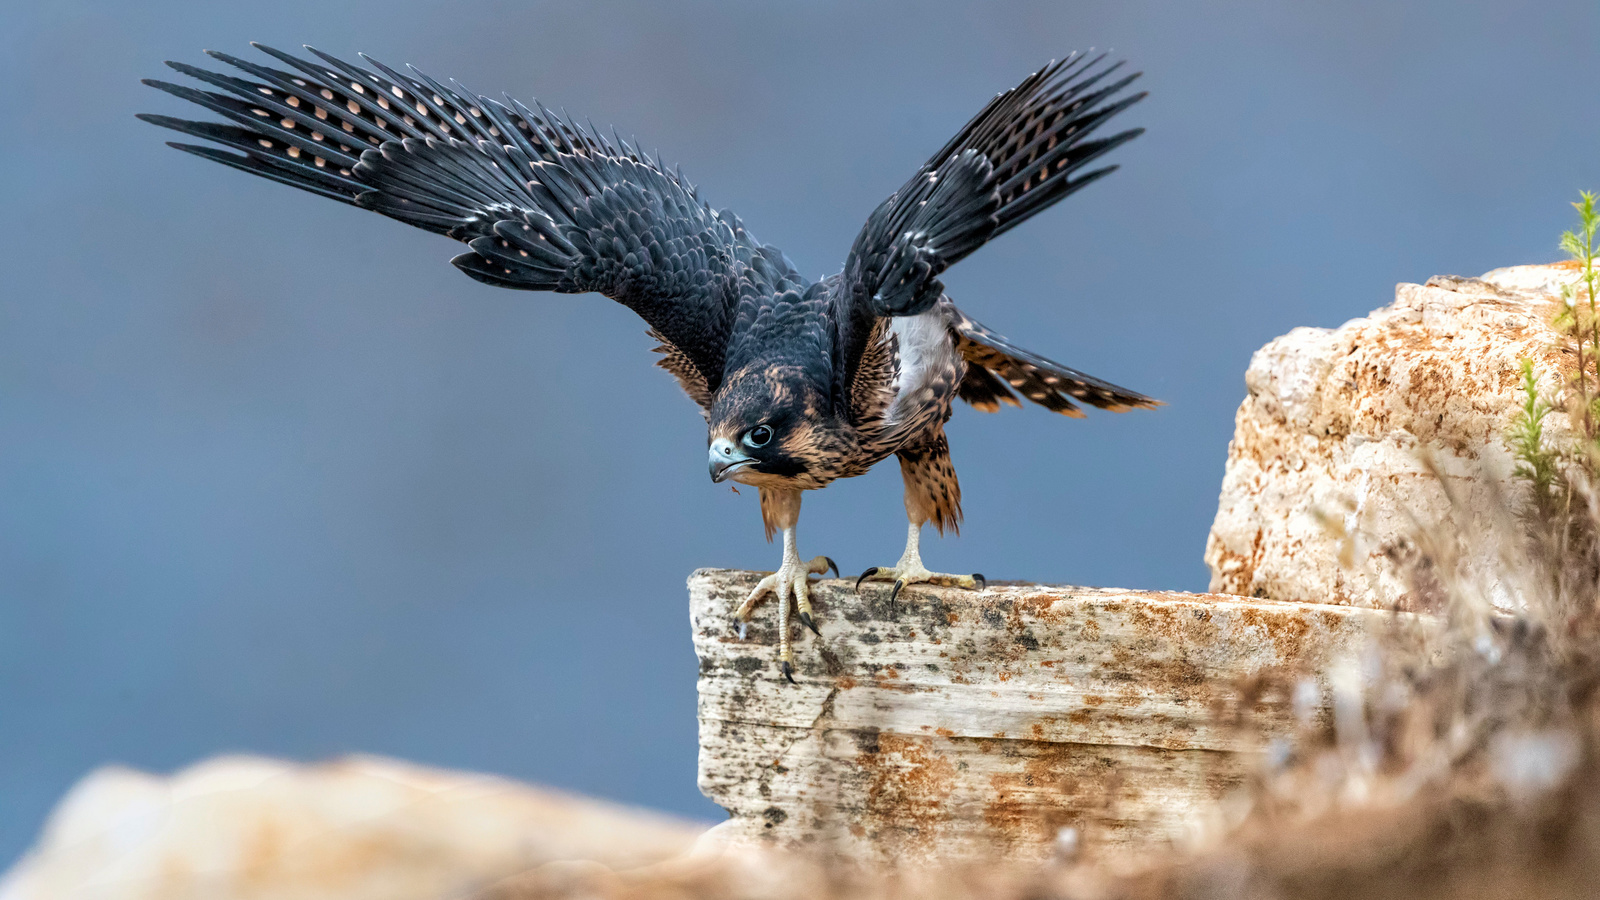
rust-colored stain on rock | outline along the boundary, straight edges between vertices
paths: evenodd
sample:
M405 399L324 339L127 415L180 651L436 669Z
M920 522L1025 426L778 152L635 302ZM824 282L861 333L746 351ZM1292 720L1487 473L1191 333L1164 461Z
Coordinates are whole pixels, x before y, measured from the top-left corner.
M931 740L887 734L879 736L877 752L862 755L856 760L867 778L861 821L869 838L893 855L909 851L936 852L941 830L951 820L944 807L953 792L956 773L955 763L931 748Z
M986 836L1003 852L1017 854L1053 842L1057 829L1069 825L1082 826L1092 810L1107 808L1107 792L1103 790L1089 803L1084 803L1080 793L1085 775L1102 787L1113 787L1099 777L1098 767L1082 746L1039 742L1029 743L1019 754L1023 761L1020 770L995 774L990 781L992 799L983 807L983 822L987 830Z
M833 851L861 858L902 861L994 853L1036 860L1053 852L1056 829L1071 824L1091 853L1135 853L1173 840L1240 778L1264 740L1293 729L1295 720L1283 693L1266 692L1263 680L1319 670L1359 645L1378 611L1242 600L1236 597L1022 585L975 591L917 586L904 591L898 609L855 601L848 582L824 580L812 589L818 609L853 609L852 616L824 618L822 638L796 630L797 685L779 680L771 630L739 645L722 642L727 610L736 607L757 577L750 573L706 571L690 580L695 644L700 658L701 788L733 816L719 829L732 839ZM906 639L861 642L861 633L907 635L906 619L932 616L938 626ZM1242 709L1259 714L1249 734L1237 727ZM765 663L751 671L737 662L748 656Z

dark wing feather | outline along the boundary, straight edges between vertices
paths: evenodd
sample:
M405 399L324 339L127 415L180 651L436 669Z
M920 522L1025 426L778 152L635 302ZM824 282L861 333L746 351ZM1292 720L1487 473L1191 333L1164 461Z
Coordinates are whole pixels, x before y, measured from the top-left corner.
M1088 375L1022 349L957 310L950 328L958 350L969 365L958 391L960 397L984 412L998 411L1001 402L1020 406L1006 384L1024 397L1053 411L1075 417L1084 415L1075 400L1109 411L1122 412L1134 408L1153 408L1162 404L1152 398Z
M523 289L602 293L638 312L663 344L663 363L703 406L720 382L729 333L739 298L806 285L780 253L753 240L736 217L711 210L683 178L626 144L556 116L542 106L492 100L417 73L403 74L367 58L372 70L309 49L316 61L254 45L288 68L272 68L215 52L208 54L250 76L247 80L173 62L168 65L218 91L154 81L145 82L222 116L228 124L142 114L145 120L221 146L172 144L179 149L319 195L368 209L464 242L472 249L451 261L469 275L490 284Z
M862 316L905 316L927 311L944 293L937 276L988 241L1112 170L1113 166L1080 173L1083 166L1143 132L1137 128L1092 141L1088 138L1108 119L1144 97L1143 93L1112 99L1139 75L1133 74L1102 84L1122 63L1099 67L1104 58L1074 55L1034 73L1015 88L997 96L903 186L873 212L852 247L843 272L848 298Z

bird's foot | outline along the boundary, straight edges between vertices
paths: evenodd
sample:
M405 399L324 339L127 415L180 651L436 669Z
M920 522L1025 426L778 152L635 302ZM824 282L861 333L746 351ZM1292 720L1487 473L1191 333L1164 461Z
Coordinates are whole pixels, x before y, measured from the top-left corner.
M909 584L926 583L941 586L983 590L987 587L986 578L980 573L960 575L930 572L918 560L904 561L894 567L872 567L863 572L856 582L857 593L863 581L893 582L889 603L894 602L902 588Z
M820 636L809 597L809 576L826 574L831 568L836 578L840 573L834 561L825 556L816 556L808 562L802 562L797 558L784 560L778 571L761 579L735 613L740 640L746 639L749 623L756 607L769 593L777 598L779 613L781 670L785 678L793 683L794 660L792 642L789 636L788 619L791 598L797 608L800 621L815 634Z

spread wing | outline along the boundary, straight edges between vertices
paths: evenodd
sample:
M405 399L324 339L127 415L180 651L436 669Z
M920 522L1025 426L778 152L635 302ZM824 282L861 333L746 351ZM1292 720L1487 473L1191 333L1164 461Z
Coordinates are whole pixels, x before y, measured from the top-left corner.
M1113 170L1113 166L1082 172L1085 165L1143 132L1138 128L1091 141L1090 136L1108 119L1144 97L1143 93L1112 99L1139 75L1133 74L1101 85L1122 63L1101 67L1104 58L1075 54L1031 75L1015 88L997 96L907 182L875 210L856 239L845 264L844 274L849 300L868 316L912 316L933 307L944 291L937 276L987 242Z
M1108 119L1144 97L1144 93L1117 97L1138 75L1108 79L1122 64L1101 65L1105 57L1074 54L1029 76L1016 87L997 96L908 181L873 212L850 250L840 282L840 381L857 407L865 404L856 385L868 374L882 318L915 315L931 309L945 292L938 275L989 240L1018 225L1063 198L1115 170L1115 165L1084 171L1086 165L1143 132L1137 128L1094 140L1090 137ZM977 385L982 376L974 371L973 397L1009 396L1003 385Z
M1020 348L956 310L950 327L957 349L968 364L966 373L958 388L958 396L980 410L987 412L997 412L1001 403L1021 406L1011 388L1028 399L1053 411L1076 417L1084 415L1073 399L1108 411L1121 412L1134 408L1151 408L1161 405L1159 401L1075 370Z
M211 142L221 147L173 143L174 147L300 189L374 211L467 243L471 249L451 261L473 278L498 286L572 293L597 291L635 310L662 342L663 364L704 408L721 380L726 345L738 297L803 281L779 251L755 242L735 216L711 210L686 180L632 147L557 116L536 102L534 110L508 98L503 103L434 81L413 69L408 76L367 58L376 72L307 48L319 62L254 45L288 67L271 68L212 51L209 55L244 72L245 79L175 63L167 65L220 91L201 90L151 79L144 82L216 112L229 124L141 114L140 118Z

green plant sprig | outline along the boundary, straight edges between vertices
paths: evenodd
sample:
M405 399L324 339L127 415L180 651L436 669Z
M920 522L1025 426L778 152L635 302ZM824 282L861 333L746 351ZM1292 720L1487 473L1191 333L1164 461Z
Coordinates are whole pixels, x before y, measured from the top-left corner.
M1560 288L1564 302L1551 323L1577 358L1575 372L1567 383L1564 401L1559 392L1547 396L1540 391L1531 360L1520 360L1522 402L1506 436L1515 461L1514 475L1531 487L1531 519L1550 523L1572 505L1574 485L1570 478L1581 474L1585 483L1592 483L1600 466L1600 213L1595 192L1581 192L1579 202L1571 204L1578 214L1578 228L1562 233L1559 247L1581 266L1580 277ZM1571 444L1552 446L1546 431L1547 416L1558 408L1566 412L1573 434L1582 436Z
M1595 266L1600 253L1595 240L1600 228L1600 212L1596 211L1596 193L1582 191L1579 202L1572 204L1579 214L1578 230L1562 232L1560 247L1583 267L1579 279L1562 287L1564 306L1554 323L1558 329L1574 338L1578 367L1572 383L1578 394L1579 429L1584 436L1591 452L1597 436L1596 425L1600 418L1596 403L1600 398L1589 390L1590 367L1596 367L1595 384L1600 389L1600 308L1597 303L1600 293L1596 290L1600 275Z
M1553 407L1541 397L1531 360L1521 359L1523 403L1508 435L1508 440L1517 463L1513 474L1530 482L1539 501L1549 499L1559 479L1559 453L1545 446L1544 433L1544 422Z

